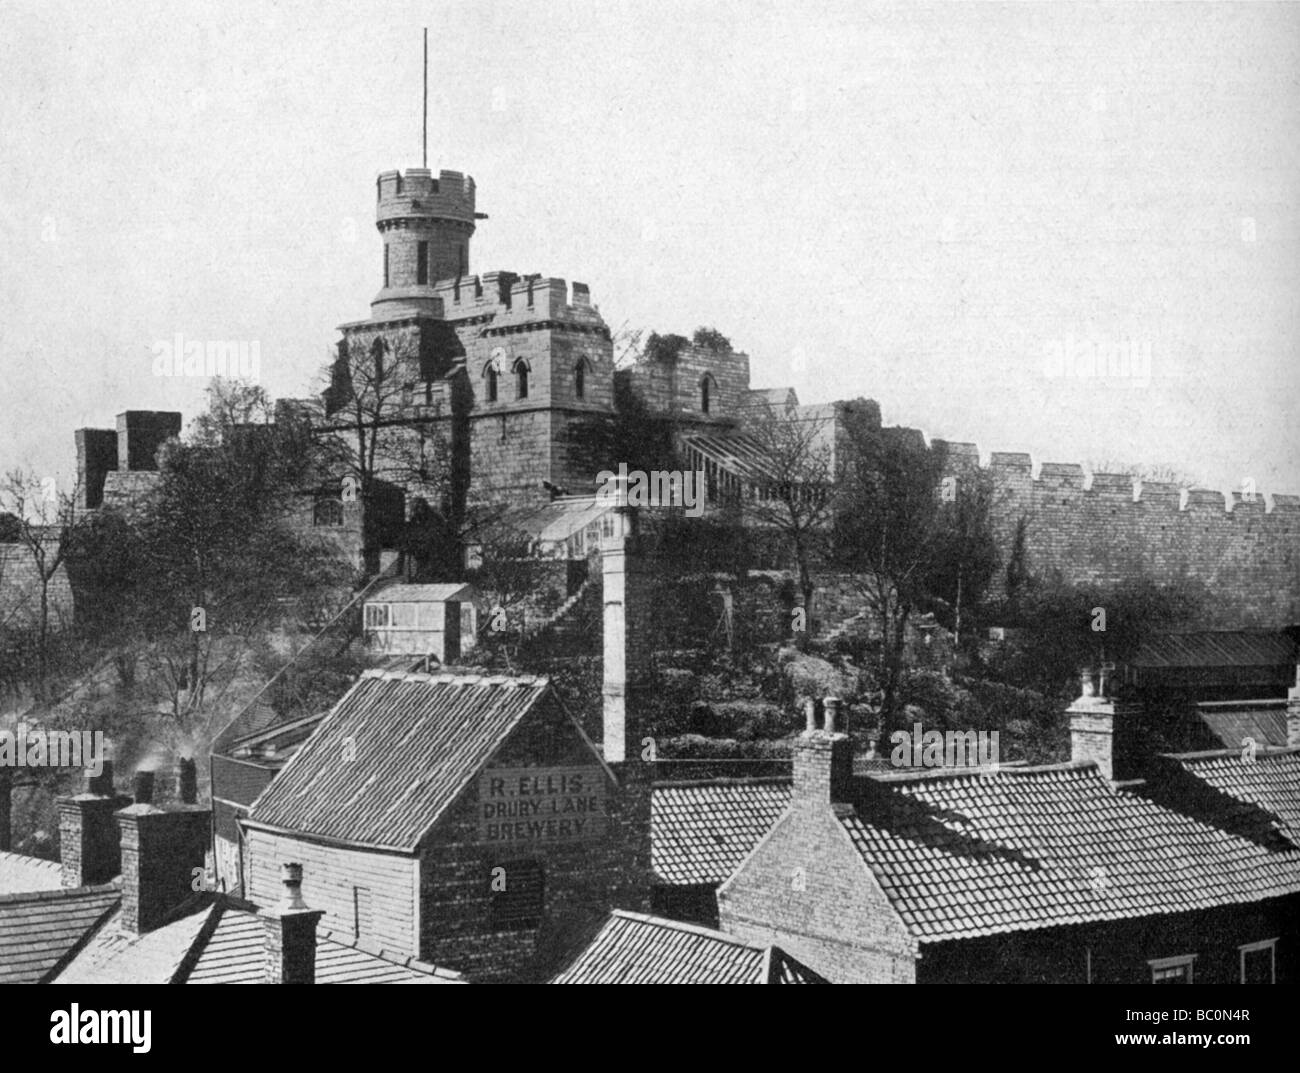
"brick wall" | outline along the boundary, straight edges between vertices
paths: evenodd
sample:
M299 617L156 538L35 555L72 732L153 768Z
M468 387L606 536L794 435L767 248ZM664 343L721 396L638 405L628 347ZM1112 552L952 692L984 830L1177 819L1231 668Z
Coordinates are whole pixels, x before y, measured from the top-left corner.
M632 760L617 769L618 783L606 783L606 832L583 841L508 843L483 841L479 828L479 779L475 780L433 834L421 854L421 958L463 971L478 979L540 981L562 968L612 907L647 911L650 881L649 844L649 765ZM596 764L596 760L556 704L550 704L511 738L489 765L493 769ZM507 885L512 861L540 861L544 877L544 917L537 928L494 930L490 918L492 868L504 866Z
M776 944L834 983L915 983L915 943L855 849L828 804L794 807L784 815L732 877L718 890L719 917L723 930L753 942Z

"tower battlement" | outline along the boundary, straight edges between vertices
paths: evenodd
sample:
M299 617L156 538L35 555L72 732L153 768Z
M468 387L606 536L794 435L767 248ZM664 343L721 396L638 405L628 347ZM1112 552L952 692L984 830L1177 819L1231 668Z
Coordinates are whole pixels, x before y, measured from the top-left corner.
M491 330L540 321L560 321L603 328L604 322L597 307L591 304L589 286L579 282L570 283L562 278L518 275L510 272L496 271L440 280L433 285L433 293L441 300L444 317L454 320L470 316L492 315Z
M377 223L381 231L401 220L422 218L456 220L468 223L472 229L476 214L476 190L473 178L457 171L441 170L436 178L429 169L410 168L403 172L393 170L380 173L377 182Z

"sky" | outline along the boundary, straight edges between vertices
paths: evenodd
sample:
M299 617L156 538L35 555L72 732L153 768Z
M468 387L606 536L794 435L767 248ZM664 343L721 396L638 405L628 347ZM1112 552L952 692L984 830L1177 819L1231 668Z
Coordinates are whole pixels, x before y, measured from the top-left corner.
M1216 487L1300 493L1300 196L1300 4L942 4L653 2L108 3L8 0L0 11L0 470L22 465L66 483L74 474L73 428L110 427L123 409L198 410L205 381L153 375L155 344L175 337L258 342L261 381L275 397L311 393L341 323L364 318L381 281L381 244L373 218L377 172L420 165L421 27L430 26L430 166L473 174L484 219L472 242L471 271L502 269L585 281L610 326L683 333L711 324L750 354L754 387L794 385L803 403L866 396L880 401L886 422L1051 462L1161 463Z

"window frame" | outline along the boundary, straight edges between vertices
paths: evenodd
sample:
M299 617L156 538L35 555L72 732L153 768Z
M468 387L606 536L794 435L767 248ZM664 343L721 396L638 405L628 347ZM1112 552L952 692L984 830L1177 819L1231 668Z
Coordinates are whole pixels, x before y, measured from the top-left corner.
M1151 971L1151 984L1158 984L1155 974L1159 971L1178 968L1186 968L1186 983L1190 985L1195 983L1195 961L1199 954L1186 954L1171 957L1156 959L1148 959L1148 965Z
M515 377L516 401L528 400L530 387L529 382L531 370L528 364L523 358L516 360L513 366Z
M1277 936L1273 938L1239 945L1239 957L1240 983L1246 984L1246 954L1251 953L1257 953L1267 950L1270 955L1270 984L1276 984L1276 956Z

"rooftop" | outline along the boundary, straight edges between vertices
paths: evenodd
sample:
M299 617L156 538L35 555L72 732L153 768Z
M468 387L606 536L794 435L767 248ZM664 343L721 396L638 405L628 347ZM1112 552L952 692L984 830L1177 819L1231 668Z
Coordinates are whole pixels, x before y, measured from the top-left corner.
M787 777L655 784L651 793L651 862L656 881L667 886L717 884L729 877L787 807L791 796L791 780Z
M584 951L551 982L557 984L819 984L828 982L777 947L753 945L721 932L670 920L616 910Z

